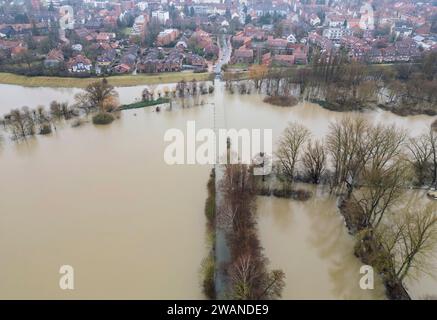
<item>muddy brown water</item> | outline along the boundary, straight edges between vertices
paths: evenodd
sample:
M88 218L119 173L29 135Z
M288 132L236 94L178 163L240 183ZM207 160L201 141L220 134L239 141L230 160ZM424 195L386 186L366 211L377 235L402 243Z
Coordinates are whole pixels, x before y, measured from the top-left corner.
M108 127L96 127L89 123L75 129L64 123L50 136L38 136L19 143L10 143L4 131L0 150L0 298L54 298L153 299L202 298L199 273L200 265L205 253L205 220L203 211L210 166L196 165L167 165L163 160L165 130L171 128L185 129L187 120L195 120L198 128L213 126L213 105L207 103L201 106L155 112L153 108L124 111L119 119ZM287 277L283 297L287 299L303 298L330 299L378 299L384 297L379 281L373 291L363 291L358 286L360 262L352 255L353 238L349 236L335 207L335 200L322 190L317 190L318 196L304 203L280 199L259 197L258 204L260 238L273 267L283 269ZM314 104L302 103L292 109L266 105L258 95L239 96L225 93L220 82L214 94L206 98L221 110L223 125L229 128L272 128L275 141L289 121L296 121L308 127L317 138L327 133L330 121L356 113L339 113L326 110ZM2 99L0 114L21 106L48 105L52 100L71 101L79 89L28 88L0 84ZM373 111L363 114L372 122L394 123L418 135L435 119L426 116L400 117L384 111ZM63 291L58 287L60 265L72 265L75 271L75 290ZM437 293L437 281L425 276L410 287L418 296ZM144 86L117 88L122 104L138 99Z

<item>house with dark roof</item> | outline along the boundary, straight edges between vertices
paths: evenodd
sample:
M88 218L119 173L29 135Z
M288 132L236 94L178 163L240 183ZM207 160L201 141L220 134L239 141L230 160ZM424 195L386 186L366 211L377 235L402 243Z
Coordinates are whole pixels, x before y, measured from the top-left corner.
M110 49L103 51L98 57L97 55L96 61L97 65L101 67L106 67L110 65L114 62L117 53L115 49Z
M254 53L253 49L249 49L245 47L240 47L239 49L234 51L232 58L232 62L235 63L241 63L248 64L253 63L254 59Z

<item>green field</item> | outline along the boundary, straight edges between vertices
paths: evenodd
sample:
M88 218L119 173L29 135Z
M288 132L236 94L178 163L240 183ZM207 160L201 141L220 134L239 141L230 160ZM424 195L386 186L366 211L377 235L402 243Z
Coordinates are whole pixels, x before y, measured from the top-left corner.
M111 85L118 87L126 87L130 86L165 83L175 83L183 80L190 81L194 78L198 81L212 80L214 76L212 73L175 72L174 72L172 73L162 73L155 75L137 74L139 75L125 75L109 76L107 78ZM69 87L84 88L89 84L99 79L100 78L84 78L62 77L37 76L31 77L6 73L0 73L0 83L5 84L20 85L28 87Z

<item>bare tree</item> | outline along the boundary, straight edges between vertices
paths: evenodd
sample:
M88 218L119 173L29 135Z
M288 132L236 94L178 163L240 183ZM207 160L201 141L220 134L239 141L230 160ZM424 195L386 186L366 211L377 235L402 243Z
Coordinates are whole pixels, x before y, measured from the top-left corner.
M294 177L297 161L298 163L302 147L310 136L309 130L303 126L296 123L290 123L283 133L279 141L279 145L276 153L280 166L280 170L284 175L288 181L288 182L292 182Z
M71 118L80 115L74 107L69 106L67 102L60 103L56 101L52 101L50 104L50 112L52 116L53 117L58 119L63 118L66 120L71 119Z
M142 94L142 100L144 101L148 101L153 100L153 95L151 91L150 91L148 87L147 87L143 89Z
M406 136L405 131L400 130L393 126L388 127L381 125L375 126L367 126L366 132L362 138L364 142L361 142L366 154L362 159L362 167L360 170L358 187L352 193L353 197L362 210L361 224L366 227L370 226L377 227L381 221L384 214L400 197L410 177L409 163L405 159L403 144Z
M409 160L411 162L416 174L417 182L418 185L423 185L426 183L426 179L430 174L430 163L432 152L431 144L428 135L423 134L418 137L410 138L407 147L409 151L411 156Z
M436 190L437 188L437 132L431 128L428 135L428 139L430 144L431 150L432 174L432 184Z
M366 145L366 134L368 131L368 124L362 117L352 118L347 117L337 122L331 123L326 140L326 148L333 162L334 174L331 184L332 189L337 188L341 191L345 186L349 197L358 182L359 176L369 156L368 149Z
M38 106L34 111L33 109L33 114L35 123L38 125L38 130L40 134L47 134L51 133L51 119L47 112L46 111L43 106Z
M241 300L254 299L254 284L258 279L261 275L258 265L253 259L250 254L243 254L233 263L230 269L230 278L233 285L232 294L232 298L237 300Z
M322 142L316 140L315 142L309 141L304 152L302 159L303 164L305 168L306 173L312 183L317 184L319 183L322 176L325 171L326 167L326 155L325 148Z
M263 287L264 285L264 289L257 299L276 299L281 297L283 289L285 286L285 273L281 270L275 269L268 273L267 277L265 277Z
M226 269L229 276L229 293L232 299L274 299L280 297L284 284L284 275L282 271L276 270L269 272L267 269L268 260L264 257L256 231L255 209L255 192L252 168L241 164L234 164L230 165L226 165L224 175L222 179L221 186L223 193L223 201L224 205L220 205L218 213L218 218L224 219L219 224L225 223L227 231L227 238L229 245L231 256L231 261Z
M12 110L10 113L5 116L5 122L7 129L11 132L13 140L25 139L27 136L35 134L35 123L30 110L26 107L23 107L21 110L17 109Z
M407 135L406 131L398 128L393 125L389 126L379 124L376 126L368 126L365 138L365 151L369 155L365 159L364 165L368 164L373 168L379 169L385 167L393 162L404 158L404 145Z
M176 88L177 91L179 95L179 97L183 97L185 96L185 92L187 87L187 84L185 80L181 80L181 81L177 83Z
M437 213L435 204L429 204L424 208L418 209L419 204L414 202L410 202L391 219L377 229L375 234L376 238L385 251L386 258L390 259L386 265L392 275L401 281L408 276L414 276L421 272L429 273L428 263L432 256L437 244Z
M112 85L111 86L105 78L101 81L97 81L90 84L85 88L85 92L78 94L75 98L77 102L90 106L98 108L101 112L105 112L113 108L117 98L118 94Z
M393 161L390 165L385 167L371 166L365 168L362 173L362 187L353 191L353 197L361 207L363 216L361 220L362 225L377 228L386 212L397 203L404 193L404 190L408 182L409 172L408 163L399 159Z
M268 273L265 267L266 263L266 259L261 256L253 255L249 253L244 253L235 260L231 266L229 272L232 288L231 294L232 299L245 300L276 299L281 297L283 289L285 285L285 275L283 271L279 270L273 270Z

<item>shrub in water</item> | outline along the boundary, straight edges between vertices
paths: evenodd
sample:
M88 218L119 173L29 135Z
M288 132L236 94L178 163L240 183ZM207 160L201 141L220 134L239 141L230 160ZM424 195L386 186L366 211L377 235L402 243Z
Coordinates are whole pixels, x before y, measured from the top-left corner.
M106 112L102 112L93 116L92 120L93 124L99 125L103 125L112 123L114 120L114 118L112 114Z
M289 106L293 106L297 104L299 102L298 101L295 97L291 96L267 96L263 101L270 104L278 106L285 106L283 107Z
M49 124L44 124L40 129L39 133L42 135L50 134L52 131L51 125Z
M77 119L72 122L72 126L73 128L81 126L84 122L83 120L79 118L80 119Z

